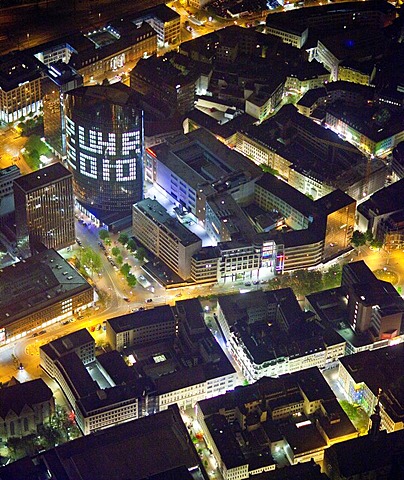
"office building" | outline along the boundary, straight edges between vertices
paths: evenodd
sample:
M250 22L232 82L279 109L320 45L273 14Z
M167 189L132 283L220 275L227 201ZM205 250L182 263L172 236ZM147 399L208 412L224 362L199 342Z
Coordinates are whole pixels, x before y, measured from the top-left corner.
M75 244L73 186L72 175L61 163L57 162L30 174L19 177L14 182L15 219L16 225L17 246L23 256L27 256L35 250L41 244L48 248L61 249Z
M313 293L306 297L306 307L315 313L317 320L323 324L335 330L346 342L346 356L363 351L371 350L394 345L402 341L404 332L403 314L404 310L404 301L392 285L386 282L378 280L362 260L346 264L343 268L341 286L336 288Z
M113 350L94 357L94 340L86 330L79 331L40 347L40 366L57 381L73 409L78 426L85 435L95 431L165 410L175 403L183 409L192 407L203 398L209 398L233 389L238 383L237 373L206 326L204 320L202 307L197 299L178 301L174 307L166 305L113 318L106 322L106 337Z
M82 87L68 93L65 104L66 124L67 163L73 176L74 191L80 208L102 224L108 225L112 219L129 217L129 225L132 205L143 198L143 112L139 106L136 93L121 83L106 86Z
M0 58L0 121L7 123L17 122L20 118L32 115L38 115L42 102L41 77L41 63L37 59L27 52L14 51Z
M206 199L215 194L228 192L239 204L246 205L254 198L254 182L262 173L261 169L239 153L231 150L204 129L199 129L185 135L181 135L168 140L163 144L147 149L145 158L147 178L164 190L172 201L190 214L195 221L205 225L206 219Z
M171 114L177 113L181 115L193 109L197 93L206 92L211 74L211 67L205 63L196 61L172 51L167 53L161 57L154 55L150 57L140 59L134 68L130 71L130 87L144 96L151 97L164 104L171 110Z
M0 202L6 197L13 194L13 185L14 181L21 176L20 168L16 165L9 165L11 166L1 169L0 170Z
M82 276L60 255L54 249L49 249L3 269L0 273L0 344L9 343L30 333L35 332L57 322L69 319L74 315L92 306L94 299L94 293L92 288Z
M400 249L404 246L404 196L403 191L404 183L404 179L402 179L382 189L375 193L367 200L358 206L358 224L361 230L371 232L375 239L383 243L385 248L389 250Z
M331 480L360 480L366 478L372 479L401 480L404 474L403 456L404 450L404 431L389 433L385 431L381 431L374 435L368 434L345 442L334 445L325 451L324 458L324 470L327 476Z
M340 189L358 201L378 190L384 186L388 172L386 165L379 159L366 157L359 149L358 145L350 146L335 132L325 128L303 115L292 105L285 105L275 116L258 126L253 126L237 131L235 149L259 165L264 165L271 168L291 186L316 200L336 189ZM338 100L343 100L356 109L363 104L364 98L369 97L369 90L363 91L366 87L347 84L347 82L333 82L323 88L307 92L310 100L298 104L299 110L310 113L316 106Z
M14 180L21 176L21 173L17 165L9 165L11 166L1 169L0 170L0 225L6 222L8 218L12 217L15 211L13 186Z
M255 203L265 211L277 211L285 220L286 226L290 226L293 230L284 229L258 233L256 241L273 240L278 247L283 246L283 254L284 258L282 270L292 270L298 268L306 268L317 265L330 259L347 250L349 247L354 227L356 201L340 190L336 190L313 202L312 200L280 179L271 174L266 173L256 182Z
M45 75L42 85L43 95L43 111L44 133L47 144L51 147L55 154L62 158L66 158L66 129L64 113L64 104L67 92L79 87L83 84L82 76L78 74L75 70L65 63L60 60L45 68Z
M54 478L62 476L67 480L74 480L78 476L83 479L102 478L131 478L131 480L155 480L179 478L185 480L196 478L207 480L207 473L183 422L178 408L174 405L166 411L100 431L93 435L79 438L38 454L31 458L27 457L11 464L1 470L0 478L10 480L24 480L50 477Z
M404 140L404 128L402 120L402 112L391 110L377 106L364 106L360 109L343 105L334 105L327 109L325 122L328 127L340 135L350 143L368 155L380 157L384 158L389 155L398 144Z
M132 233L145 247L158 257L177 274L185 280L190 278L191 274L191 256L202 248L202 240L196 235L189 230L176 218L171 217L167 212L164 207L155 200L147 198L133 205L133 210Z
M39 351L40 357L40 364L53 378L55 375L55 362L61 358L74 352L85 366L95 360L95 343L93 338L86 328L79 330L52 341L48 344L42 345Z
M120 75L128 73L128 69L132 67L140 58L156 53L157 47L157 35L153 28L145 22L141 25L135 25L124 18L101 27L92 29L88 32L78 32L63 38L48 42L34 49L34 55L37 59L48 67L52 64L61 61L67 64L81 75L85 85L91 84L95 76L116 72Z

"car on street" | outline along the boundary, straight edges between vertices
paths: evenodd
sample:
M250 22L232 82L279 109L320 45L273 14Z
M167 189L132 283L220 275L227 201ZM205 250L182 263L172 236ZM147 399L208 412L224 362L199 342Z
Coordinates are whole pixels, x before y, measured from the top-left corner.
M152 298L149 298L145 300L146 303L150 303L154 301L153 300Z

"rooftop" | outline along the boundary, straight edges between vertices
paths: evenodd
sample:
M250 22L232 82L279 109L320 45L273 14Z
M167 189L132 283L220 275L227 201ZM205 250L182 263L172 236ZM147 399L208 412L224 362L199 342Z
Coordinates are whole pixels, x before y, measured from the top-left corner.
M385 215L403 209L404 201L404 179L402 179L374 193L369 199L358 206L358 210L363 214L370 218L376 216Z
M193 469L197 479L202 477L203 467L176 405L172 405L165 411L136 420L117 425L71 441L40 454L29 461L23 460L24 464L18 470L18 465L12 465L5 467L12 472L14 476L8 475L8 471L2 469L0 477L9 480L27 480L35 477L24 476L26 471L34 472L33 464L46 464L48 473L57 478L72 479L72 468L80 478L91 479L95 478L99 480L122 479L140 480L149 479L154 475L174 469L179 469L185 466L187 470ZM163 476L168 479L173 477Z
M367 106L360 109L340 104L335 104L327 110L329 113L342 121L355 130L364 135L372 141L377 143L403 131L404 129L401 112L397 112L384 107L377 107ZM376 155L378 150L377 146Z
M266 291L254 291L242 294L220 296L218 302L231 332L237 339L238 343L244 345L245 354L257 365L273 361L280 357L295 358L322 351L328 346L343 342L342 338L330 330L321 328L314 322L307 322L293 292L289 287L280 290Z
M139 15L136 19L154 17L163 22L169 22L175 20L180 20L180 15L172 9L167 6L163 3L153 7L149 8L141 11Z
M14 182L22 190L27 193L32 192L66 178L72 178L72 173L63 166L61 162L56 162L46 167L26 175L17 178Z
M131 329L143 327L157 323L168 322L175 322L174 316L170 306L168 305L162 305L154 308L136 312L109 319L108 322L115 333L120 333Z
M328 454L334 456L338 466L340 474L343 478L361 477L370 476L368 472L375 472L386 471L388 478L394 479L398 479L402 476L397 472L397 476L389 476L389 470L385 467L391 467L402 456L404 449L404 430L390 433L384 431L380 431L376 439L371 435L366 435L347 441L332 445L325 454L325 461L327 461Z

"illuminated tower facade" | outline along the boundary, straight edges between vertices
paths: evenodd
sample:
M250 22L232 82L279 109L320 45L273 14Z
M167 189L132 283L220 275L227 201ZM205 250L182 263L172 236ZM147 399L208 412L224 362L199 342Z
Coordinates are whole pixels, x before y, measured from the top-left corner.
M68 167L73 174L74 190L78 202L88 212L101 219L111 213L130 212L132 205L143 198L143 110L138 106L137 93L119 82L114 85L81 87L67 94L65 107L67 159Z

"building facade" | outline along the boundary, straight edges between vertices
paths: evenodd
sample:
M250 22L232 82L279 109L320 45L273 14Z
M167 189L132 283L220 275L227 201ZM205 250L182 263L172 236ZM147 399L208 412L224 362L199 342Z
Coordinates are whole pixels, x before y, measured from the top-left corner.
M24 117L31 115L38 115L42 102L41 75L40 69L42 64L35 58L28 53L22 52L13 52L0 58L0 121L6 123L13 123Z
M75 243L73 184L72 175L61 163L57 162L36 172L17 178L14 182L14 192L17 246L23 255L27 256L34 251L36 245L41 244L48 248L62 249L70 246Z

